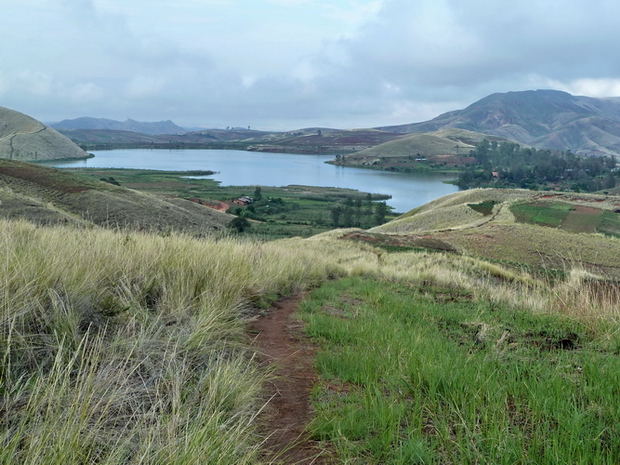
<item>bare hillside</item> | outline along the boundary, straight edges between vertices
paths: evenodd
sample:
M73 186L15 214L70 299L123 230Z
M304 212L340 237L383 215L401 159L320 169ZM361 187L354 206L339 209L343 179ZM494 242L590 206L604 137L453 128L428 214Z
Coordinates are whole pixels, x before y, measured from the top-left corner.
M148 231L176 231L194 234L203 234L224 229L234 216L182 199L166 199L92 179L88 179L60 170L24 162L0 159L0 217L12 219L25 219L40 224L57 224L92 225L127 228Z
M88 154L68 138L62 135L55 130L32 118L16 111L0 107L0 158L15 160L30 161L75 158L86 158Z
M567 193L563 192L544 192L516 189L473 189L449 195L417 208L390 222L367 231L358 231L350 234L351 238L367 241L374 245L381 244L396 246L419 247L449 251L503 262L541 266L562 270L569 266L579 266L597 275L620 279L620 198L612 195Z

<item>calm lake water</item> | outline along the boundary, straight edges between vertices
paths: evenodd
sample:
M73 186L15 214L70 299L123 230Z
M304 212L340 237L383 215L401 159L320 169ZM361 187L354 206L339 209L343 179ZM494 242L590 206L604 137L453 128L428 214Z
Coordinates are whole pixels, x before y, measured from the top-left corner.
M210 170L218 173L207 177L221 182L223 186L236 185L258 185L271 186L302 185L349 188L367 192L391 195L392 199L386 202L398 212L405 212L442 196L458 191L458 187L442 182L453 178L447 175L433 174L405 174L358 168L333 166L324 162L335 158L329 155L304 155L252 152L232 150L131 150L94 151L95 158L50 164L57 167L128 168L166 170Z

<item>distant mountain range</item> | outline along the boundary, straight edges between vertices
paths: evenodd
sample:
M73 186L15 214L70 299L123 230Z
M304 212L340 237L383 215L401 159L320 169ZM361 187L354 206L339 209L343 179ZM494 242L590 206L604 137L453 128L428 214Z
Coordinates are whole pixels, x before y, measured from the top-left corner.
M400 133L421 133L434 132L441 129L456 128L492 135L509 139L538 148L544 148L565 150L569 149L575 153L591 155L620 155L620 98L595 98L575 96L565 92L550 90L536 90L493 94L478 101L462 110L448 112L426 122L377 128L384 131Z
M98 130L106 130L127 131L151 135L170 134L175 135L184 134L190 131L177 125L170 120L157 122L140 122L130 119L123 122L103 118L85 117L81 117L76 119L66 120L56 123L50 123L49 126L57 130L87 129Z
M416 157L464 154L470 143L481 139L472 132L498 140L506 139L541 149L570 150L578 154L620 156L620 98L590 98L552 90L536 90L492 94L463 109L445 113L429 121L402 125L353 130L325 128L309 128L282 132L260 131L236 128L193 131L179 126L171 121L141 122L129 119L123 122L102 118L82 117L48 125L88 150L136 147L167 148L230 148L271 152L349 154L365 151L357 161L362 163L397 154ZM465 130L467 134L449 132L445 130ZM412 137L421 134L429 134L432 138ZM0 145L2 142L2 128L0 128Z

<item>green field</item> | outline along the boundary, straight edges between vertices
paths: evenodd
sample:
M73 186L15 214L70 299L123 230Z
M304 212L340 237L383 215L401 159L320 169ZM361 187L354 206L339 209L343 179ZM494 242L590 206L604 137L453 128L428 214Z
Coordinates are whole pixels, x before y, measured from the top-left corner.
M244 196L255 198L257 186L220 186L218 182L211 179L195 179L196 173L189 172L119 169L69 169L70 172L91 178L112 180L122 186L166 197L178 197L209 205L215 205L219 201L231 204L228 212L247 219L250 225L242 234L271 239L291 237L307 237L327 231L333 228L332 208L339 206L343 207L348 200L363 199L364 203L359 216L361 226L370 227L376 225L373 215L364 215L368 208L367 200L369 194L354 190L328 187L298 186L269 187L260 185L261 200L256 199L252 206L231 205L232 201ZM390 197L374 194L371 197L374 206L380 201L386 200ZM384 221L394 218L388 214ZM358 211L353 211L354 221Z
M511 211L519 222L557 228L561 225L573 206L567 203L553 202L537 203L521 203L511 206Z
M620 213L601 210L594 207L586 207L557 202L535 202L531 203L521 203L513 204L510 208L517 221L524 223L557 228L574 233L601 233L612 236L620 237Z
M538 464L581 463L614 464L620 461L620 399L617 394L620 362L615 354L620 341L615 335L613 345L606 337L600 338L585 325L557 314L536 313L510 305L495 304L474 298L462 290L428 286L422 287L354 278L328 284L313 293L300 310L308 332L321 347L316 364L322 379L314 394L314 407L317 413L310 430L317 440L328 441L337 449L339 463L364 464Z
M615 212L608 211L604 211L601 216L601 219L598 228L598 232L609 235L613 236L620 237L620 214Z

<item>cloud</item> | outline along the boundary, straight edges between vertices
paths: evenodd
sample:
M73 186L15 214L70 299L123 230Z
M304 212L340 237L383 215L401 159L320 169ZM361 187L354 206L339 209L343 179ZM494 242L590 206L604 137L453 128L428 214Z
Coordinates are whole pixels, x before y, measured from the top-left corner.
M141 98L155 96L163 89L166 82L166 78L159 76L136 76L127 84L126 93L129 98Z
M68 90L67 95L71 102L81 104L86 104L95 102L99 102L105 97L105 90L100 86L90 82L83 83L79 83L75 85Z
M574 95L584 95L592 97L601 98L612 96L620 96L620 77L618 78L610 78L596 79L590 78L578 79L567 82L563 82L555 80L549 81L549 87L568 92Z
M352 117L352 108L366 121L374 111L376 116L406 122L406 118L427 117L428 109L456 105L453 109L461 108L491 93L527 89L538 86L559 88L591 96L619 95L620 61L613 59L620 12L620 3L602 0L593 2L581 0L566 2L562 0L498 2L489 0L386 0L375 21L369 22L357 36L326 43L321 55L306 59L299 76L310 77L317 95L330 95L334 112Z
M0 31L8 40L0 41L0 104L49 120L89 115L150 120L172 119L182 125L239 126L274 129L321 125L339 127L375 126L422 121L445 111L462 108L491 93L547 87L590 96L620 96L620 60L615 59L620 3L609 0L515 0L507 3L488 0L258 0L251 2L243 0L161 0L154 5L116 0L3 0Z

